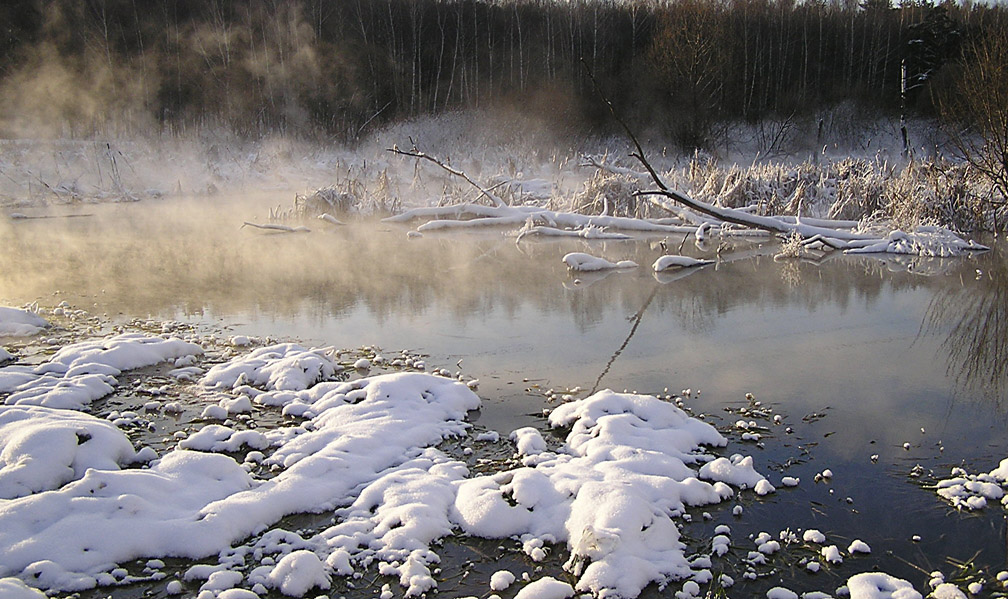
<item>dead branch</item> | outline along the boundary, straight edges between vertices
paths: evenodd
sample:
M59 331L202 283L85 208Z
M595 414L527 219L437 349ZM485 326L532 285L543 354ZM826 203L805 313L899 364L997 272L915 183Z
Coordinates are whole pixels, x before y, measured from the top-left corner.
M491 194L489 190L485 189L463 172L453 168L438 159L419 150L411 139L412 149L408 151L400 150L397 145L387 150L393 153L430 161L451 174L460 177L466 181L481 192L481 196L485 196L493 202L498 207L504 207L508 205L499 197Z

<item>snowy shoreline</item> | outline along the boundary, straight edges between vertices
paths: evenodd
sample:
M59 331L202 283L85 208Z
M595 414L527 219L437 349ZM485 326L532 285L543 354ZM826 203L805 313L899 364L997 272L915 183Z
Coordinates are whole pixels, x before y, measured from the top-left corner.
M512 431L516 457L498 470L474 475L467 461L481 444L509 446L508 434L476 434L465 418L481 401L466 382L446 371L428 372L420 360L374 356L350 361L331 348L306 348L292 344L250 345L248 339L232 337L224 354L199 333L164 322L165 334L123 332L66 344L42 363L5 365L0 372L0 543L11 548L0 557L0 588L34 597L11 576L53 592L105 588L144 581L205 598L244 599L273 588L294 597L359 580L366 570L399 580L400 592L412 597L436 589L440 558L437 547L446 534L515 540L534 565L555 551L568 555L563 572L542 572L525 579L518 596L637 596L646 585L681 585L677 598L696 597L711 582L729 589L734 577L748 578L750 566L729 576L718 559L734 547L729 526L718 526L705 555L688 554L679 534L697 508L729 504L738 497L766 495L801 482L789 476L771 482L715 428L683 411L681 399L604 391L557 405L549 416L550 427L567 432L563 446L550 445L536 428ZM120 387L117 377L159 364L199 396L197 431L180 435L160 455L149 447L136 447L125 432L143 426L143 411L165 412L181 408L172 390L105 420L87 414L88 405ZM871 550L863 541L839 546L817 531L806 530L801 541L786 533L756 537L746 559L757 565L792 542L808 545L821 557L804 563L809 571ZM920 596L909 584L881 573L851 575L846 588L854 598ZM291 531L275 525L287 514L332 512L333 525L312 531ZM215 555L218 559L177 573L164 570L164 557L206 558ZM399 372L339 380L372 364L399 362ZM277 427L253 427L254 414L280 410L288 417ZM484 581L490 591L502 591L516 579L513 572ZM756 424L742 419L734 427L746 439L759 440ZM438 448L446 438L467 450L456 456ZM774 588L769 599L790 597L788 589ZM130 571L129 562L144 560L145 573ZM975 491L962 471L962 488ZM997 482L997 470L979 483ZM710 451L728 445L725 456Z

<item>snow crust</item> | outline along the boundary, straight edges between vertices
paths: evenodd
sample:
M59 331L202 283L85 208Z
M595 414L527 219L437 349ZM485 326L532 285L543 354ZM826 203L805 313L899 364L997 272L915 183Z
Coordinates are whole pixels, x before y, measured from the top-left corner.
M0 336L28 336L36 334L49 326L48 321L33 312L19 308L5 307L0 306ZM1 363L4 358L0 358Z

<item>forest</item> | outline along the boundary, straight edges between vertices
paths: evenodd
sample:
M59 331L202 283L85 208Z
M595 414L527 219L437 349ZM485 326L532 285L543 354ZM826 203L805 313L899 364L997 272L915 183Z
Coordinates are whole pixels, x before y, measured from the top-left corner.
M961 75L982 57L996 63L1004 80L1006 52L977 52L1008 35L1008 13L1002 5L942 3L909 0L897 6L885 0L649 0L631 1L597 0L259 0L14 0L0 5L0 137L184 134L214 126L249 139L277 133L303 138L353 141L383 123L466 108L511 108L547 115L573 134L613 130L612 116L599 95L605 95L626 122L669 138L686 150L709 145L720 123L809 117L830 106L850 102L859 112L897 117L905 114L968 122L973 108L953 101L969 84Z

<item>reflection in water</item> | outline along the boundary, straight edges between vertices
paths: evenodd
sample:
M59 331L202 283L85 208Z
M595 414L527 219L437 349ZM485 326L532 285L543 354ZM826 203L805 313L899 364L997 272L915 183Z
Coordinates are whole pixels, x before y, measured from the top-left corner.
M922 327L923 332L944 337L939 348L947 363L947 374L955 383L960 392L979 396L994 403L999 409L1008 408L1004 403L1004 392L1008 386L1008 274L1004 248L996 248L981 269L977 269L975 279L970 286L946 286L935 294L928 308Z

